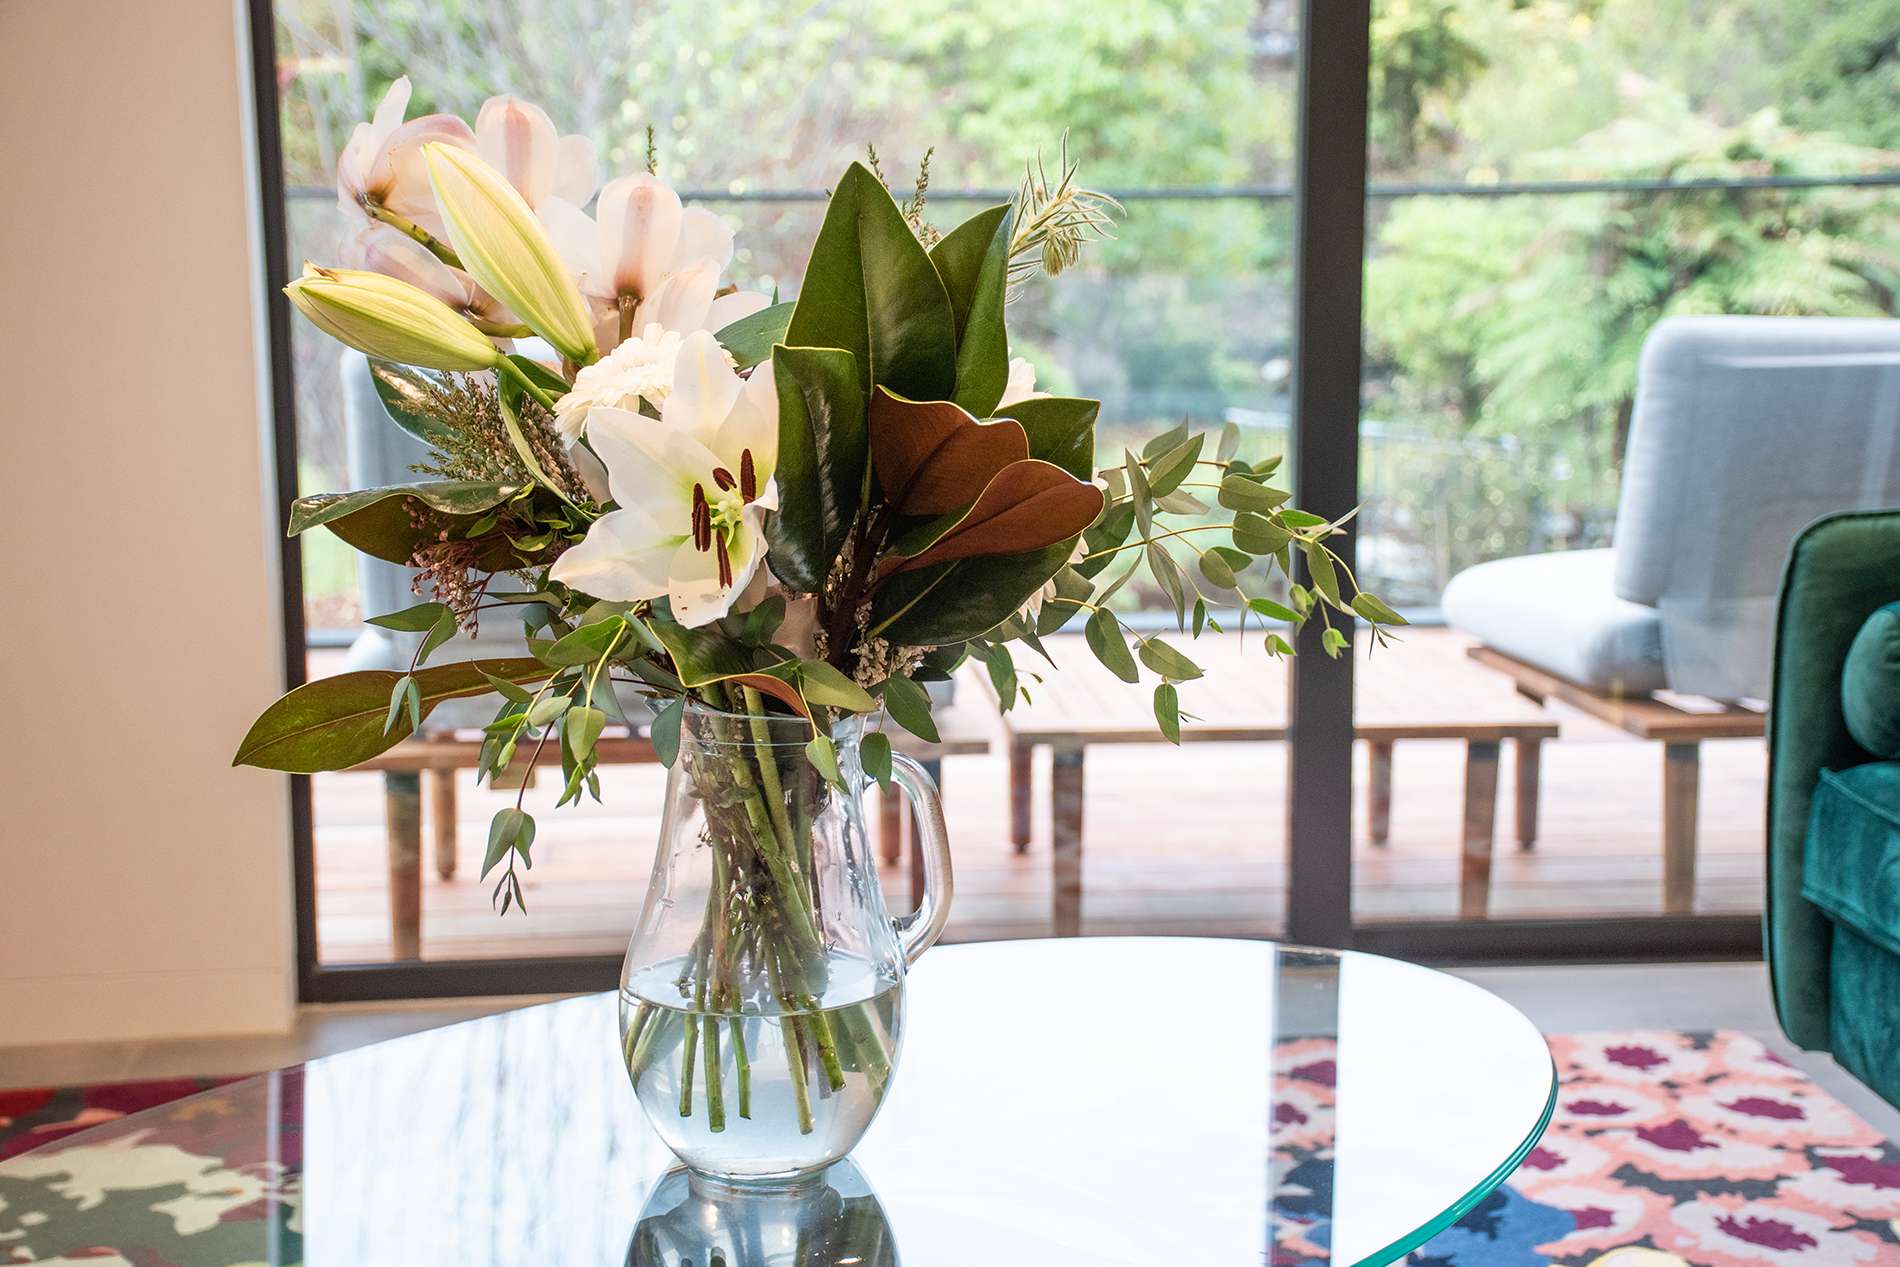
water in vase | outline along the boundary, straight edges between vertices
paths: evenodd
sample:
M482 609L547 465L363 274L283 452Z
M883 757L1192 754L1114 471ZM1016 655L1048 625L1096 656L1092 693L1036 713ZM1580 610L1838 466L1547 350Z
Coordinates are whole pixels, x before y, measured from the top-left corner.
M731 1178L784 1179L828 1165L851 1150L878 1111L899 1052L902 1022L902 982L860 959L836 956L827 961L823 992L795 1010L769 994L748 1000L739 1010L712 1011L698 1005L680 983L687 976L685 959L662 961L638 970L621 991L620 1006L622 1050L634 1088L650 1122L673 1151L694 1168Z

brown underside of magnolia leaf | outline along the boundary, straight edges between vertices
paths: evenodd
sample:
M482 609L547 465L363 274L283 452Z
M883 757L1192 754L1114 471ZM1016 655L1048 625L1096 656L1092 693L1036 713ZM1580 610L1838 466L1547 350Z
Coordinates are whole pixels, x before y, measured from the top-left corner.
M966 558L1026 553L1079 534L1095 520L1103 505L1103 491L1092 483L1084 483L1051 463L1025 459L1009 465L991 480L967 515L927 550L893 568L893 574Z
M747 673L736 675L729 680L743 686L748 686L784 702L798 714L809 719L810 715L808 708L797 688L782 678L763 673Z
M983 422L949 401L909 401L878 386L869 405L867 420L873 464L886 497L905 516L938 516L966 506L1005 468L1030 456L1026 431L1010 418Z

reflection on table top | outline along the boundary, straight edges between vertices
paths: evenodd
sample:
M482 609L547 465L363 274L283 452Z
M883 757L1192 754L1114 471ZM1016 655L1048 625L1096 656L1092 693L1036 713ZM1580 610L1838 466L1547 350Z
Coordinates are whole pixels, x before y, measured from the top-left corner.
M1176 1264L1386 1263L1449 1222L1499 1183L1541 1134L1556 1085L1547 1050L1529 1021L1483 990L1438 972L1375 957L1201 939L1091 939L947 947L930 952L913 973L905 1049L892 1098L853 1159L795 1197L749 1197L691 1186L642 1119L618 1061L612 996L590 996L467 1022L247 1080L83 1133L0 1164L0 1248L19 1262L57 1261L103 1246L130 1264L306 1263L329 1267L617 1264L763 1267Z

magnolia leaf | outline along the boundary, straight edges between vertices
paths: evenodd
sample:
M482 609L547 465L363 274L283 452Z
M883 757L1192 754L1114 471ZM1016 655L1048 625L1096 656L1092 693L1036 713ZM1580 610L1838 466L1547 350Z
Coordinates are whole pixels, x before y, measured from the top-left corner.
M974 558L898 573L878 587L872 605L872 632L904 646L942 646L962 643L986 633L1011 616L1067 564L1077 538L1072 537L1024 554Z
M876 383L918 400L947 400L956 388L957 324L950 297L937 270L884 185L862 163L853 163L840 179L831 196L783 342L798 347L841 348L853 354L866 395Z
M1202 677L1202 670L1191 660L1158 638L1149 638L1141 643L1139 651L1141 662L1156 673L1172 681L1187 681Z
M1090 617L1085 627L1085 637L1087 644L1099 661L1124 681L1135 684L1139 679L1139 669L1114 614L1105 608L1098 608Z
M974 504L920 553L903 561L894 571L902 572L973 557L1022 554L1080 534L1100 514L1104 495L1097 486L1080 481L1053 464L1027 459L1008 465L991 479Z
M778 511L766 520L770 567L775 577L802 592L818 592L857 514L863 491L866 461L866 405L854 356L840 349L779 347L770 353L779 405Z
M1020 423L1007 419L983 423L953 401L911 401L880 387L873 392L868 411L868 428L872 461L887 501L904 515L940 515L966 507L1006 466L1030 458L1028 436Z
M682 686L692 688L727 682L747 686L776 698L802 716L809 716L809 709L792 679L797 664L790 655L774 647L745 645L726 637L713 628L689 628L655 615L649 624L672 658Z
M903 676L893 676L885 681L878 689L893 720L907 731L928 742L935 743L940 742L940 736L932 716L928 693L917 683Z
M995 407L1008 382L1008 340L1004 321L1012 227L1011 205L1003 204L982 210L944 236L928 253L947 291L955 319L957 353L954 401L978 416L987 416Z
M265 710L243 740L232 763L295 773L311 773L345 769L378 755L406 737L443 700L490 693L492 677L520 684L545 680L555 671L535 659L468 660L419 670L413 675L418 692L413 717L400 718L386 733L383 725L391 694L402 674L381 670L353 672L316 680L296 688Z
M733 356L737 369L743 371L761 363L771 356L775 345L785 343L787 327L795 305L789 301L773 305L726 325L715 334L716 341Z
M371 356L368 360L371 381L386 414L400 428L418 440L433 447L440 448L445 438L455 435L455 429L444 423L430 411L431 388L444 384L449 376L443 373L400 364Z
M352 547L385 561L408 565L419 547L461 537L484 513L519 495L526 486L474 481L434 481L376 488L347 493L316 494L294 501L286 535L296 536L317 526L325 526ZM476 566L487 571L520 566L522 560L512 545L498 536L477 544Z
M1089 482L1093 476L1095 428L1100 412L1100 402L1091 399L1060 397L1036 397L1016 402L1008 407L1007 414L1022 426L1028 438L1030 457L1060 466L1078 479Z
M875 731L864 735L860 744L860 762L865 773L877 781L880 787L888 791L892 781L892 748L889 736Z

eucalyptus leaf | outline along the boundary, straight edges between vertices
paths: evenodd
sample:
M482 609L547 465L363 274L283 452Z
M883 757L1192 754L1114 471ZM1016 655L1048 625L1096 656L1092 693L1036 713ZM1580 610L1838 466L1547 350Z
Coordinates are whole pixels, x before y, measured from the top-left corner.
M1153 436L1144 444L1140 455L1143 461L1151 463L1188 440L1190 431L1189 424L1185 421Z
M1223 423L1216 451L1216 460L1223 463L1230 461L1237 454L1242 438L1241 430L1238 425L1230 420Z
M800 660L797 666L797 681L804 697L811 704L842 708L859 713L872 711L877 703L865 690L828 663L814 660Z
M1291 624L1299 624L1302 619L1301 615L1288 607L1263 597L1249 599L1248 606L1254 613L1267 618Z
M657 757L664 766L671 768L677 759L681 742L681 729L685 701L683 697L677 697L668 701L655 711L650 727L649 736Z
M828 783L842 787L842 779L834 746L830 738L823 734L817 734L805 746L805 754L810 763Z
M915 682L903 676L893 676L885 681L878 690L892 719L909 732L928 742L935 743L940 742L940 736L931 713L930 702L927 692Z
M1161 676L1176 681L1188 681L1202 677L1202 670L1192 661L1159 638L1148 638L1141 643L1139 654L1142 663Z
M608 654L611 649L623 644L628 630L626 618L616 615L595 623L584 625L559 639L536 654L546 663L561 667L569 667L593 664Z
M1221 478L1217 499L1220 505L1228 509L1267 512L1274 510L1286 502L1289 496L1286 492L1265 486L1243 476L1230 474Z
M865 773L877 781L882 788L888 791L892 781L892 746L888 736L880 732L865 733L860 744L860 760Z
M607 718L605 713L598 709L590 707L577 707L568 709L562 720L564 750L578 760L589 757L606 724Z
M1194 469L1205 440L1204 435L1194 435L1153 460L1148 472L1149 489L1152 496L1160 498L1174 492Z
M1139 679L1139 669L1114 614L1105 608L1100 608L1090 615L1084 631L1086 643L1099 661L1124 681L1135 684Z
M1151 575L1168 595L1175 609L1178 625L1184 621L1186 610L1186 587L1179 566L1165 548L1159 544L1151 543L1146 547L1146 557Z
M1376 624L1401 626L1409 623L1406 619L1374 595L1362 591L1354 596L1350 604L1353 611L1363 618Z
M1157 723L1164 737L1171 743L1178 745L1181 741L1179 702L1177 689L1172 683L1164 682L1155 688L1153 706Z
M434 626L443 615L453 615L444 603L429 601L395 612L368 618L365 623L384 628L406 632L422 632Z

